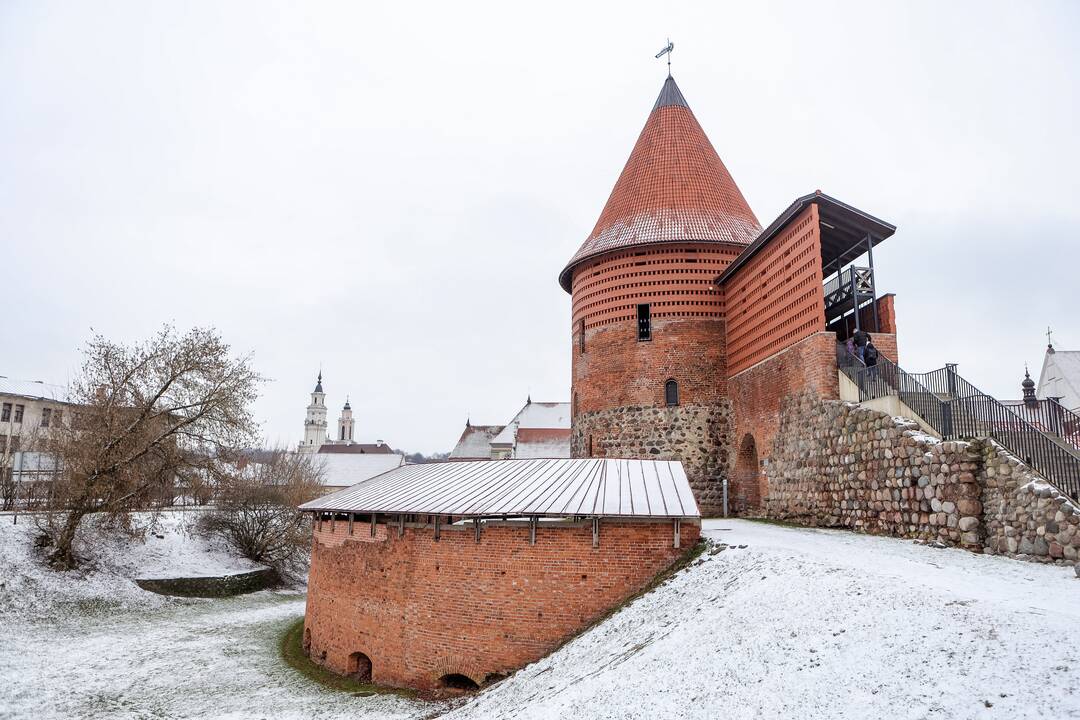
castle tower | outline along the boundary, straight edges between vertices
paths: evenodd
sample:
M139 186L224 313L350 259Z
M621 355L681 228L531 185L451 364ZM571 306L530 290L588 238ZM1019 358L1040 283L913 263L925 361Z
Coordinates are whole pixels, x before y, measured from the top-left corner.
M338 436L337 440L340 442L353 442L354 421L351 407L348 396L339 419L338 428Z
M311 395L311 402L306 410L306 416L304 424L304 439L298 450L299 452L314 453L327 441L327 412L325 404L325 395L321 382L322 378L320 370L317 383Z
M572 456L682 459L703 513L718 509L731 452L732 403L728 400L725 349L724 297L715 280L763 229L694 116L674 79L669 76L592 232L559 276L561 286L572 295Z

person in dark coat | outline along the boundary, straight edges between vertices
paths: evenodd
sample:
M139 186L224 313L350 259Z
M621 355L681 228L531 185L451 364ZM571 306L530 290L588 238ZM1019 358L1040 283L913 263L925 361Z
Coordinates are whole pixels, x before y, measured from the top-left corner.
M876 379L877 375L877 370L876 366L879 358L879 352L872 342L868 340L863 350L864 362L869 371L868 373L872 379Z
M870 341L870 338L868 334L860 329L856 329L852 337L855 346L856 356L861 361L865 363L865 359L864 354L866 346Z

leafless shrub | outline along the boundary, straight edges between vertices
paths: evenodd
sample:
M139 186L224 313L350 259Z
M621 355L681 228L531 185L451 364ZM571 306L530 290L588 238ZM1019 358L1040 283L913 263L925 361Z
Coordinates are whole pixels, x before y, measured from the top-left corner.
M285 579L301 574L305 567L310 544L309 520L297 510L297 506L316 497L322 489L322 469L313 456L277 450L262 462L251 463L223 478L217 491L215 508L207 513L199 522L203 531L223 539L245 557L273 568Z

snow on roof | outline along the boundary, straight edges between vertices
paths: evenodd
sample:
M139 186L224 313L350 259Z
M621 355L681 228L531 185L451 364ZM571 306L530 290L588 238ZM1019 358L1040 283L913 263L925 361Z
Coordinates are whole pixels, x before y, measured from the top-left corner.
M67 402L69 396L68 389L63 386L46 383L39 381L25 381L11 379L0 375L0 394L15 395L35 399L43 399L61 402Z
M313 456L315 462L320 464L323 470L323 486L339 488L351 486L405 465L404 456L390 453L334 453L332 454L317 454Z
M1052 397L1061 397L1060 403L1068 409L1076 411L1080 408L1080 351L1060 351L1048 349L1046 353L1038 384L1037 397L1041 399Z
M571 430L558 428L554 429L540 428L518 428L513 458L519 459L542 458L570 458L570 446Z
M571 426L571 404L567 402L535 402L529 401L525 405L502 431L492 440L492 444L514 446L518 428L547 429L564 429L569 430Z
M399 514L432 514L471 517L509 516L518 517L562 517L571 516L677 518L701 517L680 461L613 459L534 459L530 460L497 460L407 465L373 479L299 506L301 510Z
M467 425L457 443L449 455L450 459L490 459L491 455L490 442L503 430L504 426L496 425L472 425Z

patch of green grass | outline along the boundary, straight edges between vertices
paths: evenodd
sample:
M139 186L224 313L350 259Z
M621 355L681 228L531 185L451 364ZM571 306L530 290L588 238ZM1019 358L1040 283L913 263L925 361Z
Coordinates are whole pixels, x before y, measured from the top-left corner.
M300 618L288 626L281 638L279 647L281 656L285 663L309 679L331 690L362 696L377 694L393 694L408 698L416 698L416 693L407 689L393 688L360 682L355 679L337 674L317 664L304 654L302 644L304 625L304 618Z

